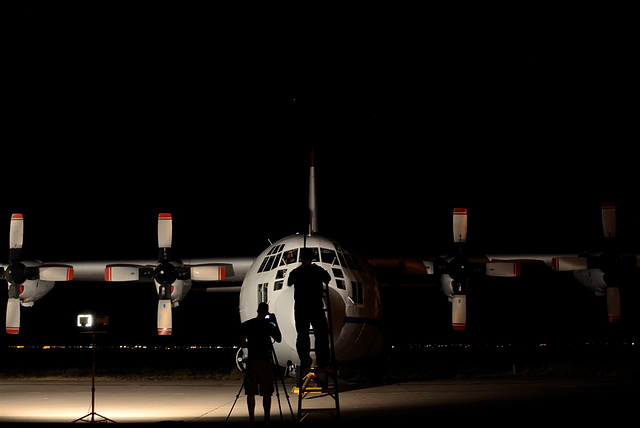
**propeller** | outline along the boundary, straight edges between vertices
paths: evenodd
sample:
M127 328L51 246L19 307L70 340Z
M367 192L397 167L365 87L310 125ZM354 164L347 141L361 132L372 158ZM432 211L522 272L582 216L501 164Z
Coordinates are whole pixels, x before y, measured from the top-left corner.
M482 275L496 277L511 277L520 276L520 264L512 262L490 262L486 260L471 262L466 255L466 249L468 218L468 212L466 208L453 208L453 241L456 246L455 254L444 256L439 259L434 267L433 262L423 261L428 273L440 273L443 292L452 304L452 330L466 330L467 306L466 295L470 280L475 276Z
M159 296L157 318L157 330L159 335L172 335L172 307L178 304L172 298L172 294L178 281L194 280L199 281L217 281L225 278L225 267L217 264L207 264L187 266L172 258L172 217L170 213L160 213L158 219L158 264L154 266L144 266L132 264L117 264L105 266L105 280L114 282L127 281L153 281L156 285Z
M19 213L14 213L11 217L9 240L9 264L1 273L0 278L8 281L8 297L6 317L6 332L9 334L18 334L20 327L20 296L24 290L25 284L27 280L58 281L69 281L73 279L73 269L71 266L59 265L46 265L26 266L21 260L21 251L23 246L24 226L24 222L23 215Z
M616 208L614 203L606 202L601 205L602 224L606 250L599 254L590 254L586 253L579 256L575 256L556 257L552 259L552 269L555 271L575 271L584 270L597 267L598 268L605 266L611 269L611 265L616 263L619 256L614 249L615 245L616 227Z
M640 264L640 255L620 254L620 247L616 233L616 208L614 203L603 203L601 208L605 250L597 257L595 265L599 267L604 274L604 278L607 284L606 294L607 298L608 318L610 323L618 323L621 319L621 291L620 286L624 288L627 283L637 283Z
M444 289L451 291L450 298L452 305L452 328L455 330L466 330L466 293L468 286L471 273L471 267L468 259L465 255L464 246L466 242L467 232L467 208L454 208L453 213L453 242L457 244L457 255L447 258L447 264L446 269L449 273L441 275L441 280Z
M25 271L26 267L18 261L23 244L24 223L22 214L12 214L10 226L9 249L9 264L4 273L3 277L8 283L8 297L6 317L6 332L9 334L19 334L20 321L19 286L26 281Z
M552 264L554 270L561 271L572 271L575 278L598 296L606 296L609 323L618 323L621 319L621 294L620 287L624 287L629 282L636 281L640 258L636 255L620 255L618 239L616 235L616 207L614 203L606 202L601 204L601 214L603 233L603 251L597 252L586 252L577 257L560 257L553 259Z
M171 262L172 226L172 218L170 213L160 213L158 220L158 244L159 250L158 265L154 271L153 279L158 289L159 300L158 304L157 321L158 335L170 335L172 331L171 292L171 285L176 281L177 277L175 266Z

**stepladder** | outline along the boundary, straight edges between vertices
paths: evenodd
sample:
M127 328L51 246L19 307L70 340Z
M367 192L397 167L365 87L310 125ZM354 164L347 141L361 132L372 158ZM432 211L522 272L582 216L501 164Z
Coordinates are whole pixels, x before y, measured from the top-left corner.
M332 369L321 369L312 367L308 372L299 374L299 387L297 387L298 399L298 412L297 417L298 421L304 420L308 415L316 413L322 413L329 414L338 419L340 418L339 390L338 381L338 372Z

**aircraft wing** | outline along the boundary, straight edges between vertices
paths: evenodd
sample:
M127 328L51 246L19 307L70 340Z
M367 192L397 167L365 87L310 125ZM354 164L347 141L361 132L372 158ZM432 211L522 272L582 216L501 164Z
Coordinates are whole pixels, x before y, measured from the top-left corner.
M476 258L466 256L467 218L467 208L454 208L452 221L454 249L452 253L430 260L422 260L423 267L416 259L370 259L370 264L379 272L381 285L427 285L434 282L432 278L438 276L443 292L452 304L452 325L454 330L466 330L466 313L467 309L466 296L469 285L476 276L507 277L517 277L521 275L521 265L545 265L554 271L571 272L576 280L599 296L606 296L609 320L614 323L619 322L621 313L620 288L633 284L637 284L640 277L640 254L622 254L617 250L616 235L615 205L611 203L602 203L602 220L605 243L603 251L577 254L494 254Z
M158 310L158 333L162 335L171 334L171 311L192 287L213 291L238 292L241 287L228 284L242 282L255 258L207 258L179 260L171 258L171 238L172 230L170 214L164 213L159 215L158 226L158 245L160 252L160 259L127 260L79 261L59 263L43 263L25 260L20 257L23 244L23 214L16 213L12 215L10 227L10 250L9 263L0 265L0 278L9 283L6 316L6 333L11 334L18 334L20 329L20 307L31 306L51 290L55 282L64 281L118 281L154 281L158 288L159 301Z
M64 262L63 264L73 266L74 272L74 281L88 281L92 282L97 281L106 281L105 274L105 270L110 266L135 266L155 268L158 264L158 260L146 259L139 260L114 260L92 261L78 261ZM224 267L224 278L214 282L223 283L242 282L249 268L253 263L255 259L248 257L221 257L219 258L197 258L180 260L180 264L184 266L195 266L216 265ZM207 287L212 287L209 283Z
M440 286L439 278L435 277L433 270L429 270L425 265L422 259L414 258L382 257L366 259L376 273L379 285L384 287L411 286Z
M578 254L488 254L487 257L491 262L497 262L506 261L522 263L533 263L531 262L543 263L553 270L569 270L567 269L560 269L565 262L567 263L573 260L577 261L579 258Z

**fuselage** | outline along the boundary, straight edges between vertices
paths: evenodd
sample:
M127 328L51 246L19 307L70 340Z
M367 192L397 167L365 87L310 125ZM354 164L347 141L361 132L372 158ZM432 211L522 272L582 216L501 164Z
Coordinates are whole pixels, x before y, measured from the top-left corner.
M241 288L239 304L241 322L243 322L256 316L257 307L260 302L268 302L271 312L275 313L283 338L280 343L273 343L280 364L284 366L288 362L298 365L300 361L296 349L296 332L294 316L294 289L287 285L288 274L299 265L300 249L306 246L314 251L315 256L313 262L328 271L331 276L329 290L336 359L341 362L350 361L380 352L382 346L381 307L380 295L375 274L369 264L361 257L333 240L317 234L305 235L297 234L282 239L265 249L257 258L246 274ZM313 350L313 335L311 336Z

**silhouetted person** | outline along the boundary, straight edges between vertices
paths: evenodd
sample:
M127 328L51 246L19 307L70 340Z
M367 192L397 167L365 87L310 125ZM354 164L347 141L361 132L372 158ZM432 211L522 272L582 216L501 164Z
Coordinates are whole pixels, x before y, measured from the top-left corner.
M323 368L329 365L330 358L327 319L323 307L323 296L324 284L328 284L331 279L330 274L323 268L312 263L313 253L312 249L302 248L301 253L302 264L290 273L287 284L295 287L294 292L295 305L294 310L297 335L296 347L300 359L303 372L311 367L309 326L314 327L316 360L318 368Z
M245 322L241 325L242 339L242 347L247 349L248 356L246 362L245 381L244 385L251 426L255 424L255 395L259 393L263 398L264 420L266 425L270 423L271 396L274 390L274 383L271 351L272 347L272 338L277 342L281 341L282 337L274 315L269 313L268 303L261 302L258 306L258 316Z

